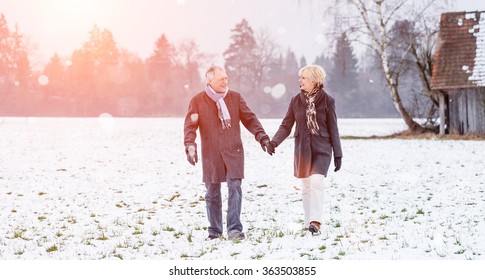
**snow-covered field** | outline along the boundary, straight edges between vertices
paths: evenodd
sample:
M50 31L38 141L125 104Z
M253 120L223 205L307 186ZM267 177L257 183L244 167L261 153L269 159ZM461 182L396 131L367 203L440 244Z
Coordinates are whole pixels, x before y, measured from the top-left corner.
M103 117L90 119L48 118L0 118L0 259L60 259L79 260L116 259L211 260L302 260L325 259L364 260L420 259L485 260L485 141L417 140L342 140L344 154L342 171L331 172L326 180L325 218L321 236L312 236L302 231L302 210L299 183L293 176L293 139L287 139L272 157L266 154L247 131L243 134L246 158L246 178L243 182L244 197L242 219L247 239L241 242L225 240L205 241L207 224L200 162L195 168L186 162L183 145L183 119L120 119ZM405 128L401 120L352 120L340 119L341 136L386 135ZM261 120L268 133L272 136L279 124L279 120Z

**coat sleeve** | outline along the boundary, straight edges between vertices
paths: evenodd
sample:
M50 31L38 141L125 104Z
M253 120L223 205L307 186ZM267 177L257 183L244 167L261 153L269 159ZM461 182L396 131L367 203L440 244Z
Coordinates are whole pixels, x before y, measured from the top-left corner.
M341 146L338 127L337 123L337 119L335 107L335 100L331 98L329 98L327 114L327 125L329 133L331 145L332 145L334 154L334 157L341 157L343 156Z
M250 110L242 96L239 95L240 99L239 104L239 117L242 123L246 128L246 129L254 135L256 140L260 143L262 139L268 137L262 125L256 115Z
M287 113L283 119L281 124L279 128L275 134L272 139L277 145L278 146L290 135L292 128L295 122L295 116L294 111L293 109L295 100L297 96L292 98L288 107Z
M196 102L196 97L195 97L190 100L188 111L184 122L184 144L185 146L190 145L195 145L196 136L197 136L196 132L198 128L199 124L199 114Z

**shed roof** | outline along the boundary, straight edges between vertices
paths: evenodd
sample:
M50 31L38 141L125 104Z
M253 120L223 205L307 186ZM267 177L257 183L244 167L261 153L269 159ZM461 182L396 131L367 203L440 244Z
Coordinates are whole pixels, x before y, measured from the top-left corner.
M435 55L435 61L432 74L431 87L434 89L445 89L468 88L485 87L485 11L476 11L474 12L461 12L445 13L441 15L439 38L436 48Z

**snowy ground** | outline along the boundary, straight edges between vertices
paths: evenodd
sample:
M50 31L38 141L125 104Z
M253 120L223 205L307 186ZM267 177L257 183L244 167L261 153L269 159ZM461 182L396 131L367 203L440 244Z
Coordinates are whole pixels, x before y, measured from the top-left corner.
M336 173L331 172L326 180L325 218L321 236L313 237L302 231L302 210L299 183L293 176L293 139L287 139L272 158L264 153L249 133L245 132L246 178L243 182L244 197L242 219L248 239L241 242L223 240L205 241L207 224L200 164L194 167L187 163L183 149L182 119L116 119L106 117L87 119L0 118L0 259L106 259L277 260L341 259L348 260L433 259L485 259L485 143L481 141L420 140L342 140L344 154L342 170ZM341 135L382 135L397 132L405 126L398 120L344 120L339 120ZM279 120L262 120L267 132L272 135L279 125Z

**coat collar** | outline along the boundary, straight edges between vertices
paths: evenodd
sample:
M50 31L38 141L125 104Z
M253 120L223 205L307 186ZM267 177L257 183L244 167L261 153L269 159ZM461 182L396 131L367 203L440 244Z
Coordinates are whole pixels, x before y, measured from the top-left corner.
M315 100L315 104L320 104L320 102L325 101L326 101L327 94L323 88L321 88L317 94L317 96ZM303 104L306 104L306 99L305 94L302 90L299 94L300 99Z

